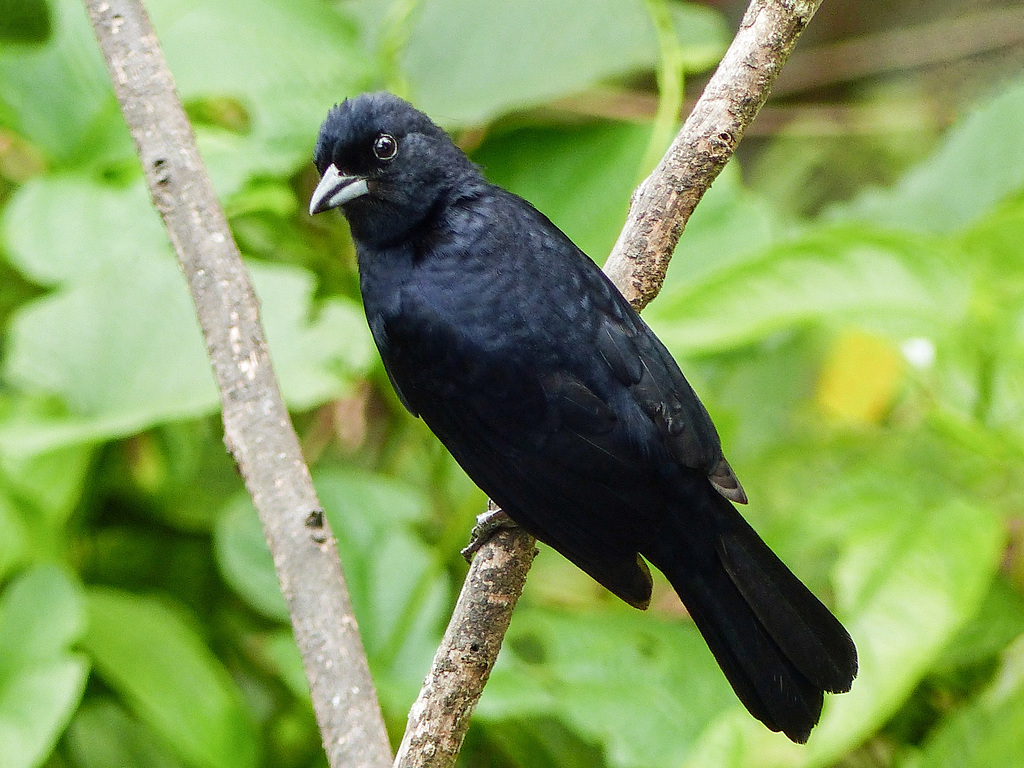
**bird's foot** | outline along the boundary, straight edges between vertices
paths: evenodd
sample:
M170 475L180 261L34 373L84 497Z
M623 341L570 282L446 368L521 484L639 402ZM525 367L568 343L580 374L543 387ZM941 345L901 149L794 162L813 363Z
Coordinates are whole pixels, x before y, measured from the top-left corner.
M477 516L476 523L471 532L471 540L461 553L467 562L471 562L476 553L498 530L518 527L516 523L501 509L489 501L487 511Z

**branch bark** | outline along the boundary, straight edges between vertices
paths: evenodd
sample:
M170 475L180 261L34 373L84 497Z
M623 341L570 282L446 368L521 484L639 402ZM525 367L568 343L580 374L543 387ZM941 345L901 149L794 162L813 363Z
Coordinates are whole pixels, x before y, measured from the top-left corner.
M777 76L821 0L752 0L737 34L716 71L659 165L634 193L627 221L605 266L605 271L639 312L659 293L674 249L693 210L732 155L745 130L766 100ZM471 714L493 666L534 555L535 540L519 528L496 534L477 551L457 606L421 692L410 713L407 727L394 768L447 768L453 765L467 730ZM491 575L497 563L507 570L500 579Z
M121 108L136 145L153 201L163 220L188 282L221 395L226 447L234 458L260 516L287 604L309 682L314 707L331 768L383 768L392 764L389 743L340 566L335 540L323 515L271 365L253 288L199 155L191 129L149 19L139 0L84 0Z
M469 718L482 693L497 655L536 552L534 539L520 529L500 529L475 555L448 627L423 688L410 712L408 725L395 760L395 766L454 766L469 724Z

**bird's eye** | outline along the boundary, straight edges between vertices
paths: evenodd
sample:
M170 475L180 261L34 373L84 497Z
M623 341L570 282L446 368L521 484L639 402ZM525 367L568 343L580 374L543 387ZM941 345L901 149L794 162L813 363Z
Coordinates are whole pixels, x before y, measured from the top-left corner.
M384 161L389 161L396 156L398 149L398 144L396 140L392 135L386 133L382 133L378 135L373 144L373 152L378 159Z

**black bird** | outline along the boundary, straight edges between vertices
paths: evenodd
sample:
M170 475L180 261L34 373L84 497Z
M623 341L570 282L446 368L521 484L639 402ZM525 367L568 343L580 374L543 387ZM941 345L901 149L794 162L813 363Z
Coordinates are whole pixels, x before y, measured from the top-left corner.
M313 159L322 178L311 198L310 214L340 207L356 244L361 290L369 326L397 395L408 410L423 419L467 473L519 525L554 548L631 606L643 609L649 605L653 584L645 559L662 571L679 595L743 705L769 728L802 743L819 719L824 692L847 692L858 670L855 645L843 626L768 548L730 502L746 503L745 493L726 459L709 415L664 346L602 272L564 233L526 201L492 184L428 117L393 95L378 92L349 99L331 109L320 130Z

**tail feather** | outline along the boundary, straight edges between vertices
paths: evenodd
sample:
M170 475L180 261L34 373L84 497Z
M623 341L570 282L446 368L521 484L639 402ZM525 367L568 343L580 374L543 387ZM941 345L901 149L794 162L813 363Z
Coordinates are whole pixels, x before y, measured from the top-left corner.
M774 554L732 506L708 485L708 493L686 494L692 508L695 500L699 509L686 509L677 523L645 548L644 555L666 575L687 609L740 700L755 717L772 730L784 732L792 741L804 743L819 719L825 692L848 691L857 672L856 648L844 627Z
M813 727L819 720L823 702L823 691L806 678L787 657L750 610L741 594L727 579L716 584L707 583L694 584L692 580L682 583L670 577L695 623L740 700L751 714L772 730L784 732L794 742L805 743Z
M719 556L727 573L763 626L783 649L794 664L809 680L827 692L841 693L849 690L857 670L857 656L853 640L842 625L831 613L796 577L751 529L748 535L724 534L719 541Z

